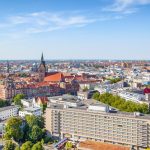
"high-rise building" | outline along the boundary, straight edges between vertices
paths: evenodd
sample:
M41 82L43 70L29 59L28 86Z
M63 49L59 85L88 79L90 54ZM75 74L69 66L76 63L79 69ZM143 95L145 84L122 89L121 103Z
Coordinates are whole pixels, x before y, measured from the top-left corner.
M78 106L75 108L60 104L54 105L51 104L49 108L46 109L46 128L50 133L51 134L59 137L62 138L66 137L75 140L79 141L80 140L93 140L107 142L132 146L138 147L145 148L150 146L150 118L148 115L140 116L139 114L135 113L136 114L124 113L120 112L112 113L108 110L107 106L90 105L89 108L87 105L83 106Z

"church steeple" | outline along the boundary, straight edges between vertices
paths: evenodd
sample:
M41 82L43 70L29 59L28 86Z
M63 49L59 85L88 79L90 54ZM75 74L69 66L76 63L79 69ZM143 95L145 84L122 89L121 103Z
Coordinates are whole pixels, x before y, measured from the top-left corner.
M45 61L44 60L44 58L43 53L42 51L41 62Z
M42 51L41 60L41 64L45 66L43 67L46 67L44 59L43 53Z
M6 73L8 73L9 75L10 69L9 60L8 62L7 60L7 68Z
M41 59L41 60L38 71L39 75L39 80L40 82L44 81L44 78L46 74L46 63L45 63L43 54L42 52Z

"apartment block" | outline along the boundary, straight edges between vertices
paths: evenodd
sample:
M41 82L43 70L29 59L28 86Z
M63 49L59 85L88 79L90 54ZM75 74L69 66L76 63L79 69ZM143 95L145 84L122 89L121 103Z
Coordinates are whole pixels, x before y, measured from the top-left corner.
M133 114L111 111L111 109L107 106L95 104L89 106L85 105L80 107L71 107L64 105L54 105L48 106L50 107L46 109L46 129L53 135L58 136L62 138L66 137L76 141L80 141L88 139L89 140L93 140L120 144L138 147L145 148L150 146L150 116L146 115L141 115L138 113Z

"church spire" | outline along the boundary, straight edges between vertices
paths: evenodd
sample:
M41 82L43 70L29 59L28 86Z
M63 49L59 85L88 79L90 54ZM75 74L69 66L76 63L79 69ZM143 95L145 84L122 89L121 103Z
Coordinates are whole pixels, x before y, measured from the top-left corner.
M9 71L10 67L8 59L7 61L7 71L6 71L9 75L10 69Z
M44 59L43 53L42 52L41 58L41 62L39 66L38 73L39 71L39 80L40 82L44 81L44 79L46 72L46 65Z
M42 51L41 62L45 61L44 60L44 58L43 53Z
M43 53L42 51L41 60L41 65L44 65L45 69L46 67L44 59Z

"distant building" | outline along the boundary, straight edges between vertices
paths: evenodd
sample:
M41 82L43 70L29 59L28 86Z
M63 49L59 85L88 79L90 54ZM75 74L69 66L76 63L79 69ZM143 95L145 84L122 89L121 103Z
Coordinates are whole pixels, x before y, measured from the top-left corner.
M120 97L126 99L124 100L128 100L139 103L143 103L143 102L145 99L145 95L136 93L129 92L123 91L124 92L119 92L118 94Z
M124 68L132 68L132 63L126 62L122 62L121 66Z
M80 75L71 73L53 72L48 72L47 70L46 63L44 59L43 53L42 52L41 61L39 66L38 68L36 63L33 68L38 69L36 73L31 72L31 75L29 72L29 77L17 77L16 78L17 74L9 75L11 74L7 73L6 78L1 81L0 84L0 98L3 99L12 99L15 95L20 94L24 94L27 98L38 97L42 97L55 96L64 94L68 94L77 95L78 90L79 92L80 87L88 86L88 88L93 89L95 85L101 82L102 81L98 79L96 75L84 74ZM9 69L6 71L9 72ZM32 76L34 73L34 77ZM6 68L9 68L9 64L8 67Z
M6 79L6 81L2 84L0 84L0 98L3 99L12 99L15 95L19 94L23 94L27 97L30 98L38 96L50 96L61 95L61 89L59 85L60 84L54 84L46 82L33 83L32 82L27 84L28 83L24 82L18 83L14 81L11 79Z
M38 64L36 63L35 62L32 66L31 71L36 72L38 72Z

